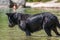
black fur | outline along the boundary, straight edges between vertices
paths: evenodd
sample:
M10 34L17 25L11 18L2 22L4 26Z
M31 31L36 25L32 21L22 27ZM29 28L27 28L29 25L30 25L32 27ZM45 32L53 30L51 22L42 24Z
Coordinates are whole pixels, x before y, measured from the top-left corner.
M20 28L24 31L25 31L27 36L30 36L31 34L32 33L39 30L44 29L44 30L47 34L49 36L53 36L51 34L51 30L53 30L56 34L56 35L60 36L60 34L58 32L56 27L59 27L60 29L60 24L56 16L49 12L43 12L43 13L32 15L19 13L10 13L8 14L7 12L8 18L10 17L11 18L7 20L9 20L10 24L9 23L10 27L12 27L17 24L18 24ZM12 21L11 23L10 21L11 19Z

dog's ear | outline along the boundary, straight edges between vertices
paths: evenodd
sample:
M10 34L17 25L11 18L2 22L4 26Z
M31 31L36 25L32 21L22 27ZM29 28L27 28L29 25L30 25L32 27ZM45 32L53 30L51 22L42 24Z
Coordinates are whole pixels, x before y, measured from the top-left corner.
M13 13L6 13L7 16L13 15Z
M9 14L11 13L6 13L7 16L11 15Z

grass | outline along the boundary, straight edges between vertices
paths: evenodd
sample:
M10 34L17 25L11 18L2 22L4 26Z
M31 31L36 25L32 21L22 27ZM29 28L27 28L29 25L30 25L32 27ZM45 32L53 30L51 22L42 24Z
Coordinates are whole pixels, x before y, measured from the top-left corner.
M25 0L28 2L47 2L52 0Z
M11 28L8 27L8 21L7 17L5 13L7 12L7 8L6 10L5 8L3 12L3 8L1 11L0 9L0 40L60 40L60 37L47 37L46 33L45 34L44 30L39 31L34 33L33 32L31 37L27 37L25 36L25 32L21 31L21 29L16 25L15 27ZM51 12L57 16L60 21L60 10L48 10L40 9L42 10L38 9L26 9L25 12L33 15L34 14L44 12ZM55 36L55 34L56 33L52 32L52 35ZM60 33L59 29L58 30ZM45 35L46 37L44 37Z
M55 1L58 3L60 2L60 0L57 0L59 1Z
M46 2L51 1L53 0L25 0L28 2ZM55 1L58 3L60 2L60 0Z
M52 0L42 0L39 2L47 2Z

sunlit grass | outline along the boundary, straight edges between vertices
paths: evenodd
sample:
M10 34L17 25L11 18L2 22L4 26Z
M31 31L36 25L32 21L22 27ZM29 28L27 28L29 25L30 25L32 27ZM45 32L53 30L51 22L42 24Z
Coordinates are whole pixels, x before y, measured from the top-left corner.
M47 2L52 0L25 0L28 2Z
M58 3L60 2L60 0L55 1Z

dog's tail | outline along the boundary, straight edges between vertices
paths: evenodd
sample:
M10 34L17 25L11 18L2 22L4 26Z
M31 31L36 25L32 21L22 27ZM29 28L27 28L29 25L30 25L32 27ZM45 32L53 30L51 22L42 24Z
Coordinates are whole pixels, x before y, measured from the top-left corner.
M58 28L60 28L60 24L58 20L56 21L55 21Z

